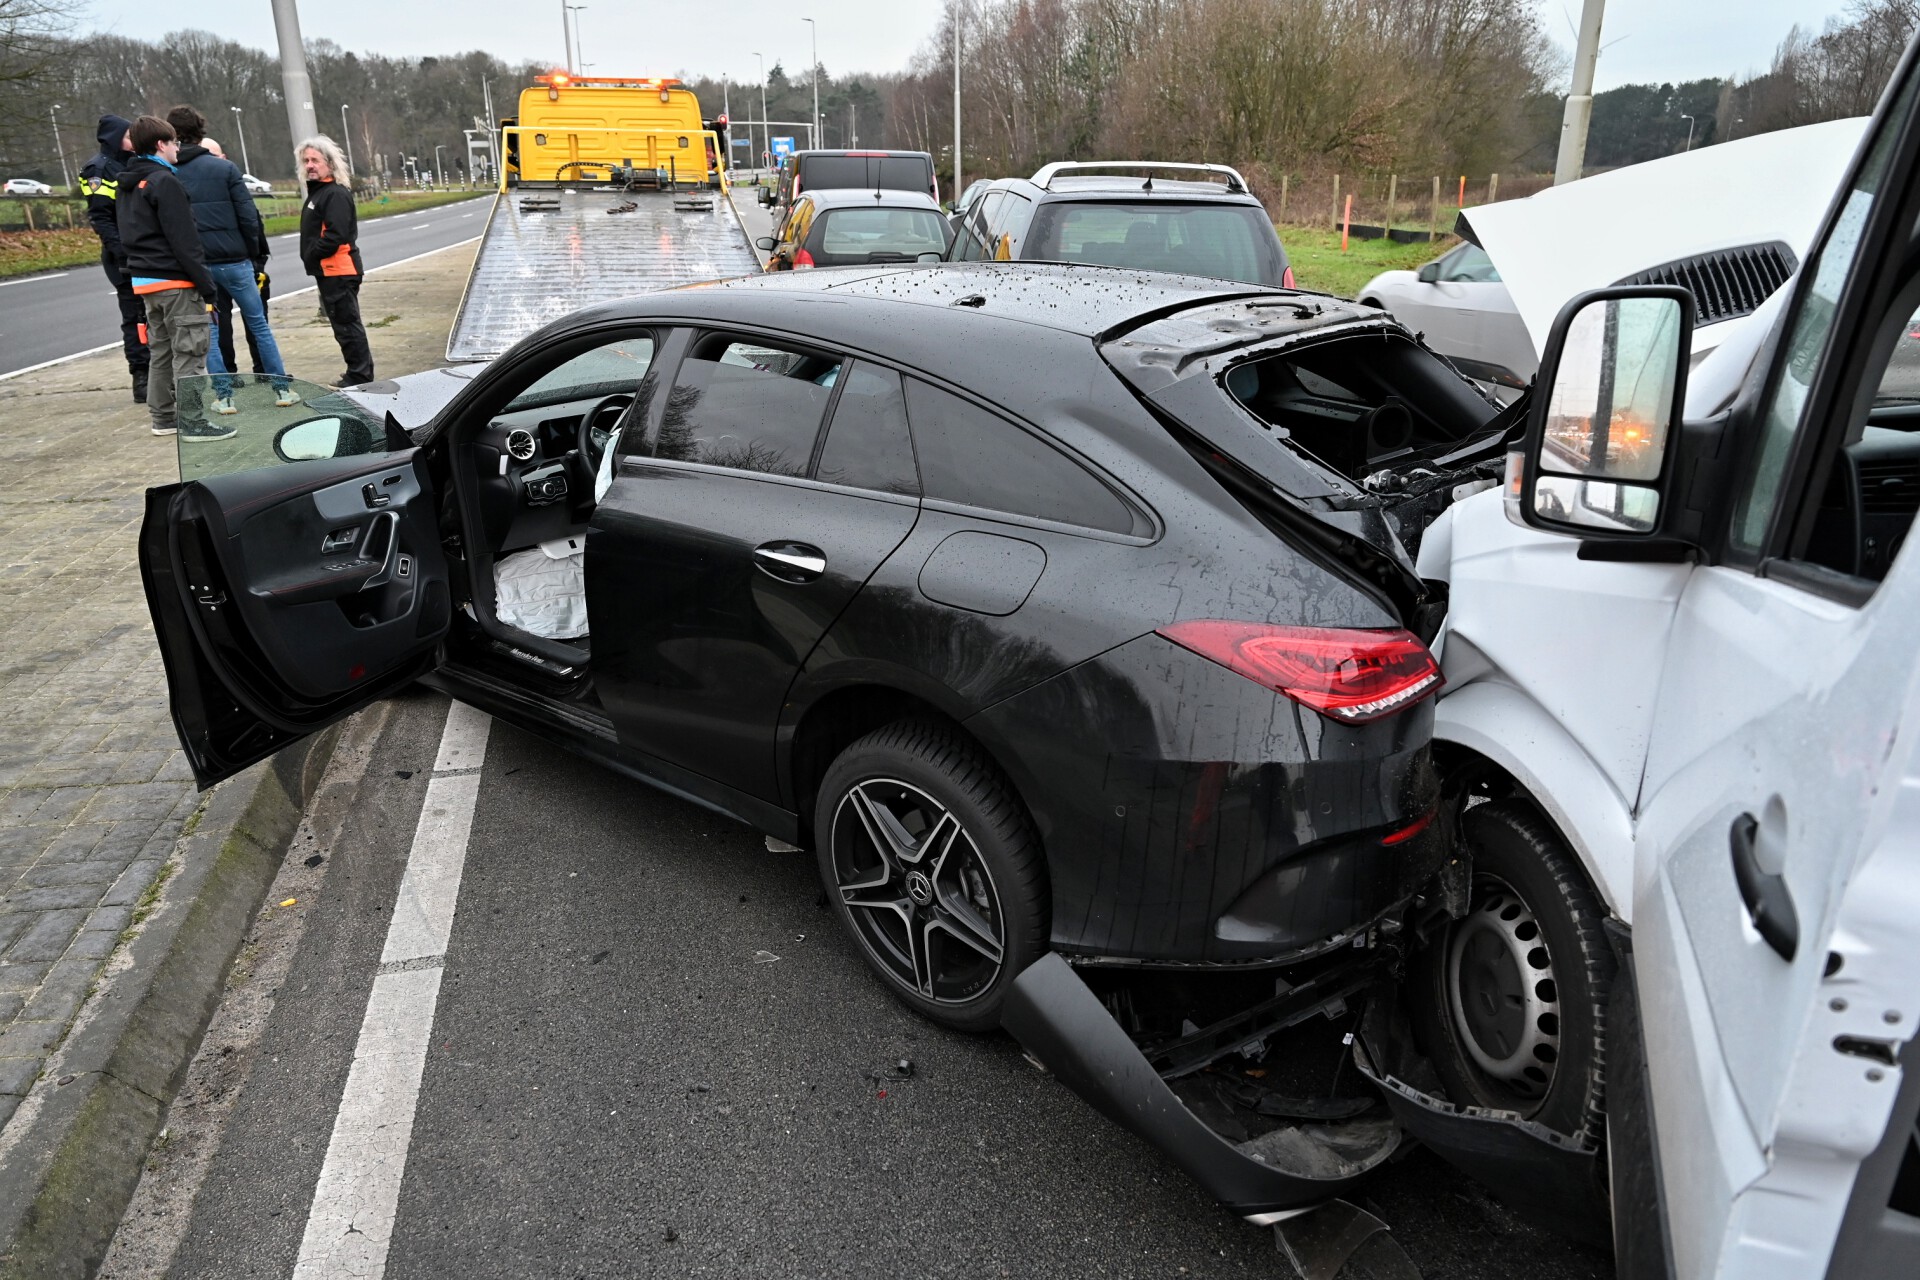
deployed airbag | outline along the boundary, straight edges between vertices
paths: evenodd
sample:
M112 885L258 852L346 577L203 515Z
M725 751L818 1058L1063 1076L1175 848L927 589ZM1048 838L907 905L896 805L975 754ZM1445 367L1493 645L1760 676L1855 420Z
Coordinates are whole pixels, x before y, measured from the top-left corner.
M557 640L578 638L589 633L584 591L584 537L576 535L547 541L495 561L495 615L500 622L542 638Z

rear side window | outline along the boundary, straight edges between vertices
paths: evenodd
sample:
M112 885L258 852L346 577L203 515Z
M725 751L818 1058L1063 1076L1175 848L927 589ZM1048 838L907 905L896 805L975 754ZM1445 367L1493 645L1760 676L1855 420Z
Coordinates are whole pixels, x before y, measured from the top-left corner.
M1043 204L1034 219L1023 257L1028 259L1112 266L1179 273L1258 284L1282 285L1286 265L1277 234L1261 208L1250 205L1155 202L1055 202Z
M989 191L977 200L965 219L952 253L953 260L964 261L978 260L986 256L987 230L1005 196L1003 191Z
M931 186L931 174L928 160L917 158L883 157L878 160L878 186L884 189L912 191L929 191Z
M698 341L683 361L672 388L654 450L655 457L785 476L804 477L810 464L814 444L843 364L839 358L765 345L755 340L710 334Z
M814 478L823 482L912 496L920 493L900 376L888 368L857 362L846 376Z
M1026 430L955 395L913 379L906 379L908 409L925 497L1123 534L1133 531L1132 511L1107 485L1057 449Z

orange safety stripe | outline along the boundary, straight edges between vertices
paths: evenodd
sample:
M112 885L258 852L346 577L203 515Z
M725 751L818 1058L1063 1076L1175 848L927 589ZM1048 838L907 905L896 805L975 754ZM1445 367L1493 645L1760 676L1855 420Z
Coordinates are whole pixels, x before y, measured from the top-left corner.
M191 289L195 287L191 281L183 280L168 280L133 286L133 291L138 295L148 295L165 291L181 289Z

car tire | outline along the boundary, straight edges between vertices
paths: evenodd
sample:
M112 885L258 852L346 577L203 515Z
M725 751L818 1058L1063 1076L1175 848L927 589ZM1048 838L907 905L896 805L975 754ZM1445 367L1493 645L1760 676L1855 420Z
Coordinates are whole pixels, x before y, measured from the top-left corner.
M1597 1137L1604 1113L1605 1010L1616 963L1602 929L1603 912L1565 841L1530 805L1509 801L1484 803L1463 812L1460 837L1472 855L1473 882L1468 913L1434 935L1413 961L1408 1012L1418 1041L1455 1103L1513 1112L1566 1136Z
M1026 812L1006 777L974 742L949 725L907 720L876 730L845 748L829 767L819 788L814 817L816 856L825 893L868 964L897 998L929 1020L957 1030L979 1033L997 1028L1004 999L1015 977L1043 953L1048 925L1048 889L1042 853Z

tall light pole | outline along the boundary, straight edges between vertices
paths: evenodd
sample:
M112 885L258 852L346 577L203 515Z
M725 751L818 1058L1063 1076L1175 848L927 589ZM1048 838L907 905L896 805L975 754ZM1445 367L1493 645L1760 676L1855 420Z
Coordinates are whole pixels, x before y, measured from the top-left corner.
M953 79L954 109L953 184L951 204L956 207L962 191L961 114L961 11L957 0L954 6L954 59Z
M565 45L565 58L566 70L570 75L574 70L574 56L572 46L571 28L568 18L566 0L560 0L562 11L563 41Z
M297 148L300 141L319 132L312 100L311 83L307 68L295 0L272 0L290 134ZM294 173L302 173L297 151L294 157Z
M1682 113L1681 118L1687 120L1689 125L1687 139L1682 153L1690 151L1691 141L1694 132L1695 116Z
M1581 176L1593 102L1593 85L1605 0L1584 0L1575 53L1571 90L1565 106L1554 181L1558 185L1577 180Z
M579 71L584 72L587 66L584 56L584 46L580 34L578 12L589 6L583 5L567 4L566 8L573 13L573 41L574 59Z
M49 114L53 127L56 146L62 168L64 188L67 192L72 192L73 183L70 171L59 132L59 124L56 114L59 108L57 104L50 107Z
M813 18L803 18L810 26L812 45L812 66L810 74L813 84L813 104L811 145L817 148L820 144L820 123L818 86L819 64L817 54L817 24Z
M445 148L442 144L435 144L435 156L436 160L435 171L435 186L444 188L449 185L446 180L441 154Z
M230 106L230 110L235 117L236 129L242 153L243 171L250 174L251 168L248 156L242 117L242 108L237 106Z
M762 110L762 127L763 147L761 152L762 166L770 165L770 125L768 121L768 113L766 91L766 74L763 55L755 51L754 55L759 61Z
M350 173L354 167L348 118L348 104L342 104L341 108L342 130L342 139L345 146L347 165Z

